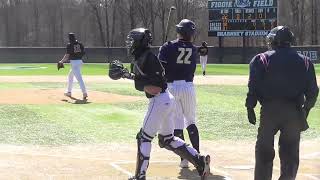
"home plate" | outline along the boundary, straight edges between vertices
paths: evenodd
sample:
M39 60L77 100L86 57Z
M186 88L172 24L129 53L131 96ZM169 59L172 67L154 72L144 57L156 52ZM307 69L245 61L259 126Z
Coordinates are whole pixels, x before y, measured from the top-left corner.
M254 169L254 166L252 165L236 165L234 166L223 166L224 169L241 170L249 170Z

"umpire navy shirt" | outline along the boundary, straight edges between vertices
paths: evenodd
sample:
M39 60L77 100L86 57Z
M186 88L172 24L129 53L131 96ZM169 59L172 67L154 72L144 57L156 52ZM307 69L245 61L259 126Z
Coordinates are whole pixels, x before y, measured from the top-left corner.
M297 101L302 96L306 97L305 105L308 108L312 108L316 101L319 90L316 79L314 66L308 58L298 53L293 48L278 48L278 49L262 53L255 56L250 63L250 75L248 85L249 91L247 95L246 104L246 108L255 108L258 99L261 105L265 101L279 100L292 101ZM263 61L263 55L267 61Z
M165 74L168 82L172 82L175 80L185 80L188 82L192 82L194 77L194 73L196 68L196 64L198 56L197 55L197 48L191 43L193 42L189 42L179 39L165 43L162 47L160 47L158 56L159 60L163 63L165 70Z

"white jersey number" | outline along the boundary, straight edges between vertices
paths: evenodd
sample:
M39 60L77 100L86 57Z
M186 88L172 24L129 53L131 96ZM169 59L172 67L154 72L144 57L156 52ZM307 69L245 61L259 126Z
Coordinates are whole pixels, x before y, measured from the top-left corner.
M79 44L75 44L77 45L74 45L74 53L81 53L81 46Z
M178 50L180 53L177 59L177 64L191 64L190 58L192 55L192 48L178 48Z

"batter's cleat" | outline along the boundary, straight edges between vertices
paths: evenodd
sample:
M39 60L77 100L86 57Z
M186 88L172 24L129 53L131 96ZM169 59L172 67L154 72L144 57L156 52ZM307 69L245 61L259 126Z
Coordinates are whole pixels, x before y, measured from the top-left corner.
M71 97L71 95L72 97L71 92L67 92L63 94L65 95L63 96Z
M208 156L203 156L199 157L201 158L200 162L201 160L200 166L196 167L200 176L201 176L201 180L206 180L210 173L210 164L211 158L210 160L210 155L206 155Z
M182 159L179 166L182 168L189 168L189 164L188 160L184 159Z
M207 75L206 74L206 71L203 71L203 76Z
M86 100L88 98L88 94L87 93L83 93L83 100Z

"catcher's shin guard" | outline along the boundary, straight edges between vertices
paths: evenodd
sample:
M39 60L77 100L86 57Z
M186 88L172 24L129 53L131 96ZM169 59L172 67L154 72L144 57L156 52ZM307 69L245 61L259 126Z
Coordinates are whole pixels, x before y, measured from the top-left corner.
M145 179L146 171L148 167L149 163L151 148L151 141L153 138L145 133L145 132L141 129L136 136L138 149L137 154L136 166L135 177L136 179L141 180Z
M172 136L172 134L164 136L160 134L158 134L160 148L165 148L173 152L181 157L181 158L186 159L195 166L197 167L200 163L200 157L196 150L186 145L186 143L178 137Z

